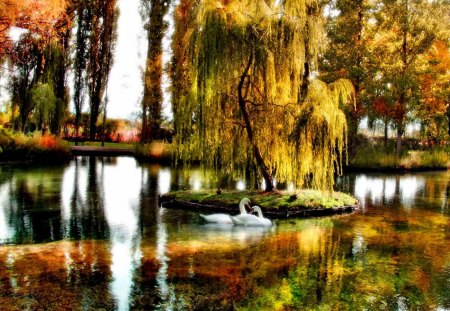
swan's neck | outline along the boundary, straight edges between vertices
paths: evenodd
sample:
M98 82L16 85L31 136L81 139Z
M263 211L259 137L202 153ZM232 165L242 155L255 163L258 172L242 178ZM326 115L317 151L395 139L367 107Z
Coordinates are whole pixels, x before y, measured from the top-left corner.
M263 215L261 209L257 208L253 209L257 212L258 216L258 217L263 218Z
M240 203L239 205L240 213L243 214L247 214L247 212L245 208L245 204L244 203Z

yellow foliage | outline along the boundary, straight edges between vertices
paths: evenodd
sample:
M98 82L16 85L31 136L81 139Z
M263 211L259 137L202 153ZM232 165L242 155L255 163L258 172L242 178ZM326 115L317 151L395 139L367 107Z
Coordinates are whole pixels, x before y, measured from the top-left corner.
M335 167L340 171L346 139L347 126L344 113L339 109L352 98L353 88L348 80L340 80L329 86L318 80L310 81L306 98L302 98L300 91L306 62L314 66L322 31L321 16L316 1L307 0L299 1L289 0L280 5L270 4L266 1L236 0L225 1L205 0L200 2L195 26L190 43L190 69L192 81L189 99L177 108L178 134L177 140L180 157L186 159L198 158L210 165L220 163L223 170L239 172L255 164L254 145L258 146L266 166L279 182L294 182L297 187L305 186L331 190L334 183ZM251 64L242 86L253 135L253 142L248 138L237 92L246 64Z

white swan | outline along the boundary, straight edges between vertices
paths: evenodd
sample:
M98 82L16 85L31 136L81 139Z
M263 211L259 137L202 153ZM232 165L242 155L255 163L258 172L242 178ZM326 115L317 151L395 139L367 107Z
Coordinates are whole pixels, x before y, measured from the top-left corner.
M258 217L263 224L264 222L264 225L271 226L272 224L271 220L267 218L264 218L263 215L261 208L258 206L253 206L252 209L257 212L258 216Z
M253 211L257 211L258 215L258 216L253 215L249 214L243 215L238 215L241 217L235 217L231 216L231 218L233 222L233 224L237 225L252 226L272 226L272 222L268 219L263 217L262 212L259 206L256 206L252 207Z
M217 223L228 224L232 224L233 222L230 215L228 214L219 213L217 214L206 215L200 214L200 216L208 223ZM243 215L247 215L247 212L245 208L245 205L250 205L251 201L247 198L243 198L240 202L239 204L240 214L239 214L234 217L240 217Z

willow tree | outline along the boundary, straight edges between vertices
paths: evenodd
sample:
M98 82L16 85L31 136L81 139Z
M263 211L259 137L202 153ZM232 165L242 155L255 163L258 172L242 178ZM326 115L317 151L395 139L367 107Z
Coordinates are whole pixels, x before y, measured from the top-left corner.
M294 182L297 187L306 186L331 190L334 183L334 174L341 171L341 162L346 140L346 124L345 115L339 107L353 95L353 86L346 80L340 80L330 85L311 78L309 73L314 70L322 31L321 24L322 13L316 0L286 0L277 2L246 0L223 1L203 0L198 7L197 18L190 43L192 81L190 99L178 108L177 117L179 132L177 139L182 157L198 157L208 164L219 164L223 170L232 171L254 164L264 179L267 192L275 189L273 180ZM181 133L194 133L185 138Z

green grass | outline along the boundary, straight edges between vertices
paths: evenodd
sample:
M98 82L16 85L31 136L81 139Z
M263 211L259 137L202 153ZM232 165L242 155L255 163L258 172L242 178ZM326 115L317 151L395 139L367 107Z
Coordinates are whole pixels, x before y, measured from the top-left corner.
M247 197L252 201L252 205L259 205L267 210L288 209L308 208L310 209L339 207L352 205L356 205L356 199L346 194L338 192L331 193L308 189L295 192L296 197L291 196L295 193L281 192L277 192L247 191L223 191L219 196L213 191L179 191L171 192L166 196L173 197L179 201L197 202L205 204L233 206L238 204L242 198Z

